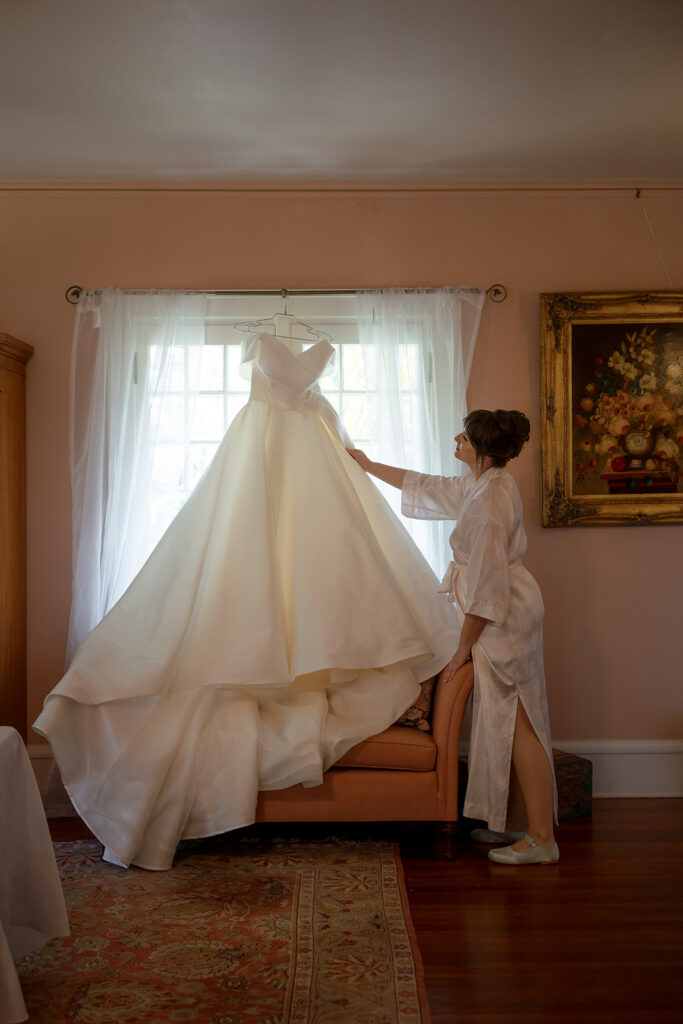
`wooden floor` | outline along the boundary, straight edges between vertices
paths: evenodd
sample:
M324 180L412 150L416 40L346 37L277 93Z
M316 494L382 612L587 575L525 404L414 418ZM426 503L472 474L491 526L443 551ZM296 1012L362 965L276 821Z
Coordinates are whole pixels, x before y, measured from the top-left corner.
M418 826L372 826L371 832L400 840L413 920L423 958L433 1024L682 1024L683 1008L683 800L632 800L595 800L593 818L563 821L558 836L562 856L559 865L508 868L488 862L486 846L461 844L455 861L444 861L440 842L432 844L429 829ZM58 819L50 822L53 838L60 841L89 835L79 819Z

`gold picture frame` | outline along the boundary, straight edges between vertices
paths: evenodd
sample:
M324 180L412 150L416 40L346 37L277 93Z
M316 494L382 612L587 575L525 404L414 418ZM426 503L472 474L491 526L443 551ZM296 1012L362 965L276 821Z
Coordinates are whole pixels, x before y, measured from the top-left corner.
M540 295L543 509L543 527L683 523L683 292L625 292L621 293L553 293Z

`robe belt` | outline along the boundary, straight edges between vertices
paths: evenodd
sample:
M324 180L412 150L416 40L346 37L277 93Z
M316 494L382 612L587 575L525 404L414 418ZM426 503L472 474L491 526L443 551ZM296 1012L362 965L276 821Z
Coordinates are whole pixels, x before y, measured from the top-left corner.
M448 595L448 600L452 602L456 601L457 597L455 588L458 574L467 569L467 565L460 565L451 561L448 566L437 592ZM509 564L509 568L513 569L522 565L522 560L518 559Z
M459 573L467 568L466 565L459 565L451 561L448 566L437 592L448 595L448 600L452 602L456 601L456 594L455 590L457 577Z

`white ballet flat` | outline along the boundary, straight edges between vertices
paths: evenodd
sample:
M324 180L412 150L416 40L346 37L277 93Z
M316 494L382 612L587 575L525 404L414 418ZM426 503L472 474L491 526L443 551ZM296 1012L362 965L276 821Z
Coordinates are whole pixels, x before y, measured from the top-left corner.
M102 859L106 862L115 866L127 869L129 866L119 859L106 845L103 849Z
M474 842L493 844L512 843L524 837L525 833L506 830L502 832L498 832L484 828L479 828L470 832L470 840Z
M555 842L548 846L540 847L530 835L526 834L522 836L531 849L527 851L516 851L509 846L496 850L489 851L488 858L494 862L507 865L543 864L553 864L559 862L559 848Z

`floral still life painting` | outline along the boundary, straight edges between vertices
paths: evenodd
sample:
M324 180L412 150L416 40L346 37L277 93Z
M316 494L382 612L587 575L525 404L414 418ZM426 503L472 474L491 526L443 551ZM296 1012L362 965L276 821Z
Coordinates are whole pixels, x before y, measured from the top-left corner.
M683 324L665 323L659 325L635 324L621 326L577 325L573 329L572 387L573 401L573 465L575 494L626 493L669 493L677 490L683 477L681 454L683 446Z
M683 293L561 293L541 296L543 455L543 524L547 526L627 524L683 522Z

